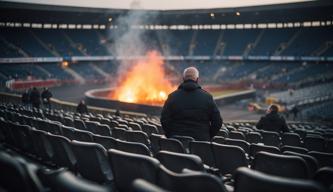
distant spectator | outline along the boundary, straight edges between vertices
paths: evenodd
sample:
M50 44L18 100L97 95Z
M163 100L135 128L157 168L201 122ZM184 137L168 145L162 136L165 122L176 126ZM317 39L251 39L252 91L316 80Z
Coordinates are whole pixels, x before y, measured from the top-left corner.
M35 87L34 86L30 94L30 101L32 105L32 107L36 108L40 108L39 107L41 103L41 96L39 90Z
M85 114L88 113L88 109L86 104L85 104L84 100L81 100L76 109L76 113L77 112L81 114Z
M49 108L50 110L51 108L51 104L50 100L53 95L52 94L49 90L48 88L44 88L44 89L41 95L43 103L44 106Z
M24 92L23 93L21 99L23 105L28 106L29 104L30 99L29 96L29 91L27 90Z
M267 130L265 131L283 132L287 132L289 131L288 127L284 118L278 114L278 108L276 105L272 105L268 108L267 113L267 114L260 119L256 126L258 129Z
M299 110L297 107L298 106L294 106L291 111L293 114L293 120L296 120L298 116Z
M115 115L118 116L122 115L121 114L119 109L116 109Z

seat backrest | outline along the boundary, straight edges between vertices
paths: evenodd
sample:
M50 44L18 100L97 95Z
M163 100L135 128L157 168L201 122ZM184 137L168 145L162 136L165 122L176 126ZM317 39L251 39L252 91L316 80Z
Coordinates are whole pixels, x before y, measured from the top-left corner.
M263 138L263 142L265 145L274 146L278 147L280 144L280 137L278 133L277 132L267 131L262 131L261 134Z
M234 175L234 192L247 192L251 191L256 192L287 192L285 191L292 192L323 192L325 191L321 186L314 182L309 180L297 179L292 179L281 177L274 176L256 171L252 170L248 168L244 167L237 169Z
M135 179L133 183L132 184L132 191L135 192L167 192L167 190L163 189L162 188L147 181L142 179Z
M159 140L162 136L163 135L153 134L149 136L151 147L151 149L154 155L155 154L160 150Z
M117 145L117 140L115 138L106 136L96 135L94 133L93 138L94 142L99 144L103 146L107 150L111 148L116 149Z
M310 151L308 154L312 156L318 160L319 168L326 167L324 166L333 167L333 153L327 153L315 151Z
M112 137L117 139L126 140L125 135L126 129L117 127L115 129L114 127L111 131L112 133Z
M148 148L150 145L150 144L148 136L145 132L141 131L126 131L124 132L125 140L131 142L136 142L141 143L147 146Z
M204 167L202 161L198 156L191 154L178 153L167 151L159 151L156 155L156 157L160 162L163 165L168 169L175 172L180 173L181 173L184 168L185 168L198 171L204 171Z
M249 154L250 152L250 144L247 142L243 140L238 139L234 139L226 138L225 140L227 145L232 145L241 147L245 152L245 153Z
M245 136L244 133L243 133L239 131L230 131L229 134L229 138L232 139L236 139L245 140Z
M105 124L98 124L95 129L95 134L98 134L104 136L111 136L111 130L109 126Z
M93 141L92 134L92 133L88 131L80 130L75 129L74 132L74 138L73 140L81 141L86 142L91 142Z
M175 135L171 137L178 140L179 140L183 145L185 149L185 150L189 150L189 144L191 141L195 141L193 140L195 139L189 136L183 136Z
M185 150L182 143L179 140L171 138L162 138L162 136L159 140L160 151L161 150L170 151L180 153L185 153Z
M137 123L133 122L129 122L128 125L132 130L141 131L142 131L141 125Z
M324 168L320 168L315 174L313 179L318 182L320 183L328 189L333 185L333 167L322 167Z
M158 185L165 189L170 191L181 192L185 191L198 192L204 191L215 192L224 192L224 188L222 180L213 175L205 173L199 172L195 172L179 174L173 172L167 169L160 165L160 169L158 179Z
M117 140L116 149L127 152L132 153L144 155L149 156L151 156L151 153L148 147L145 145L141 143L135 142L131 142L119 140Z
M282 145L286 145L293 146L302 147L301 139L299 135L296 133L283 133L281 139Z
M284 151L283 154L288 155L292 155L302 157L306 162L309 169L310 178L312 178L318 169L319 165L318 166L318 161L313 157L309 155L290 151Z
M85 123L80 119L74 119L74 126L76 129L83 130L87 130Z
M269 146L258 144L251 144L250 147L250 156L253 157L255 156L257 152L263 151L273 153L279 154L281 153L279 148L273 146Z
M77 171L85 178L99 183L103 183L111 181L113 178L111 170L108 164L106 151L104 147L101 145L94 143L83 142L77 141L73 140L75 141L72 141L72 148L75 155Z
M70 191L75 192L92 192L90 191L99 192L107 192L111 191L106 187L101 185L99 185L83 178L79 178L70 172L63 169L53 171L44 169L39 171L39 176L42 178L44 185L48 187L51 191L58 192Z
M329 153L333 153L333 138L331 138L327 140L326 143L326 148L325 152Z
M306 148L310 151L317 151L324 152L325 150L325 142L324 138L323 138L320 136L306 136L304 139L304 144L305 148Z
M159 165L160 165L159 161L153 158L148 156L131 153L126 152L113 149L109 149L108 152L109 161L111 165L114 175L116 188L120 191L130 191L132 182L137 178L141 178L146 180L154 184L157 184L157 180Z
M149 135L154 134L152 133L156 134L159 134L157 127L155 125L147 124L143 124L141 128L143 129L141 130Z
M247 166L248 166L248 162L246 158L245 152L241 147L237 146L225 145L214 143L212 144L213 148L213 151L215 159L216 165L222 175L228 174L232 174L238 167Z
M293 146L285 145L280 148L282 152L287 151L291 151L299 153L306 154L309 152L308 149L301 147Z
M309 178L309 169L304 159L298 156L293 156L283 155L266 152L258 152L255 156L252 166L253 169L256 170L269 174L270 174L283 177L296 178L305 179Z
M246 135L246 141L250 143L250 144L253 143L258 144L256 143L261 143L262 141L262 137L260 133L258 132L248 132Z
M194 142L190 142L189 146L190 150L190 153L194 154L198 156L202 159L203 163L209 165L207 166L216 167L214 155L212 146L210 142L200 141L192 141Z

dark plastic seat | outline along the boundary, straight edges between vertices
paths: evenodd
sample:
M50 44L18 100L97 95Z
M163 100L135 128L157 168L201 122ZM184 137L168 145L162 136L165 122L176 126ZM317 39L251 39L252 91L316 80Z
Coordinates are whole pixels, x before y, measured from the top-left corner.
M332 139L328 139L326 142L326 148L325 152L329 153L333 153L333 139L331 138Z
M65 137L57 135L53 135L49 133L50 134L46 134L45 136L50 143L52 148L52 152L51 159L55 164L61 167L66 167L73 171L75 171L74 164L75 166L76 161L75 157L71 148L71 144L70 140Z
M111 130L109 126L104 124L98 124L95 129L95 134L96 134L104 136L111 136Z
M51 160L51 145L49 141L47 140L45 134L46 136L47 132L39 130L33 128L31 132L32 137L33 139L33 143L34 149L36 152L36 154L35 155L42 159L45 162L50 162Z
M239 131L230 131L229 133L229 137L230 139L234 139L245 140L245 137L244 133L243 133Z
M298 156L280 155L267 152L258 152L255 156L253 163L251 168L258 171L277 176L292 178L307 179L310 177L309 170L305 160L302 158Z
M156 154L159 150L160 152L160 148L159 141L162 136L163 135L153 134L149 136L151 146L151 150L153 154Z
M42 185L39 180L36 174L36 168L34 168L30 166L22 159L20 159L13 157L6 153L2 152L0 152L0 168L1 172L0 177L0 188L4 191L25 191L27 192L42 191L43 189Z
M74 119L74 126L76 129L83 130L88 130L86 127L85 122L80 119Z
M175 172L180 173L181 173L184 168L185 168L197 171L204 171L204 167L201 159L197 156L192 154L188 154L178 153L167 151L159 151L156 155L156 157L160 162L163 165L168 169Z
M279 154L281 153L279 148L273 146L269 146L258 144L251 144L250 147L250 156L253 157L254 157L257 152L263 151L272 153Z
M278 133L277 132L267 131L262 131L261 134L263 138L263 142L265 145L279 147L280 143L280 137Z
M326 167L326 166L331 167L333 167L333 153L327 153L314 151L310 151L308 154L312 156L318 160L319 168Z
M217 134L216 136L217 136L226 137L224 138L229 137L229 131L227 130L220 129Z
M313 157L309 155L305 154L298 153L289 151L285 151L284 153L283 151L283 154L288 155L292 155L302 157L306 162L309 169L310 178L312 178L318 169L319 165L318 166L318 161Z
M258 132L250 132L246 134L246 141L250 143L250 144L255 143L255 144L260 143L262 143L262 137L260 133Z
M98 144L94 143L83 142L77 141L72 141L72 147L76 160L76 166L77 170L84 178L100 183L107 183L113 180L113 176L107 160L107 154L105 148Z
M117 127L115 129L114 127L111 131L112 133L112 137L118 139L122 140L126 140L125 133L126 135L126 129Z
M148 136L145 132L139 131L125 131L124 134L125 140L131 142L136 142L141 143L147 146L148 148L150 145L150 144Z
M190 153L194 154L200 157L204 164L206 164L211 167L216 167L215 163L214 152L213 154L213 149L210 142L200 141L193 141L192 143L191 141L189 145L190 149Z
M141 125L137 123L133 122L129 122L128 125L132 130L138 131L142 131Z
M280 148L282 152L287 151L292 151L298 153L307 154L309 152L308 149L301 147L291 146L285 145Z
M225 140L225 144L230 145L238 146L242 148L245 152L245 153L249 154L250 152L250 144L247 142L243 140L237 139L232 139L226 138Z
M86 142L91 142L93 141L92 137L92 133L88 131L80 130L74 128L68 127L63 126L62 128L63 136L71 140L74 140Z
M132 191L135 192L167 192L167 190L163 189L162 188L147 181L142 179L135 179L133 183L132 184Z
M75 192L111 192L112 190L106 187L90 181L83 178L79 178L74 175L70 172L63 169L59 169L61 170L50 171L52 170L41 170L39 171L39 175L43 182L45 186L49 188L51 191L56 192L62 192L66 191Z
M106 136L97 135L93 135L93 139L95 143L97 143L101 145L106 149L108 149L106 150L113 148L111 149L116 149L117 145L117 140L115 138Z
M214 143L212 144L215 160L216 166L220 171L221 175L232 174L238 167L247 166L248 166L248 162L246 158L245 152L241 147L237 146L225 145Z
M320 183L328 189L333 185L333 167L323 167L319 169L314 176L314 180Z
M324 152L325 150L325 141L323 137L319 136L306 136L304 139L304 144L305 148L306 148L310 151L315 151Z
M325 190L319 185L314 181L299 179L292 179L274 176L256 171L252 170L248 168L244 167L237 169L234 175L234 192L324 192Z
M155 125L147 124L143 124L142 127L141 126L143 132L147 133L147 135L155 134L159 134L159 132L156 126Z
M117 140L116 149L127 152L132 153L144 155L149 156L151 156L151 153L148 147L145 145L141 143L136 142L132 142Z
M112 168L115 180L116 188L120 191L130 191L132 182L136 179L140 178L157 185L158 175L158 170L160 165L159 161L153 158L148 156L125 152L117 150L112 149L108 151L108 155L110 164Z
M158 185L165 189L170 190L168 191L181 192L187 191L196 192L206 191L213 192L224 192L224 188L222 180L215 176L210 174L194 171L189 171L185 173L181 174L178 174L171 171L162 166L160 168L158 179Z
M171 138L162 138L162 136L159 140L160 151L161 150L162 150L174 152L181 153L185 153L185 150L182 143L179 140Z
M281 141L282 145L287 145L291 146L302 147L301 139L299 135L296 133L283 133L281 137Z
M171 137L178 140L183 144L183 146L188 153L189 150L189 144L191 141L195 141L193 140L195 139L189 136L183 136L175 135Z

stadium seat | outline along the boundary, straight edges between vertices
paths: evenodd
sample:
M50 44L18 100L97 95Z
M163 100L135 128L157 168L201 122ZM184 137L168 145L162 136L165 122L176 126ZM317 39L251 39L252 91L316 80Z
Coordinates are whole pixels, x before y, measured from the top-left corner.
M95 128L95 134L101 135L104 136L111 136L111 131L109 126L105 124L98 124Z
M117 140L115 138L106 136L97 135L93 135L93 140L94 142L99 144L103 146L107 150L111 148L115 149L117 144Z
M140 154L142 155L151 156L151 153L148 147L145 145L141 143L135 142L131 142L119 140L117 140L116 149L130 153Z
M167 190L163 189L162 188L147 181L143 179L135 179L132 185L132 191L135 192L167 192Z
M120 191L130 191L132 182L136 179L140 178L145 180L153 184L157 184L158 178L158 170L160 165L159 161L153 158L144 155L134 154L112 149L111 148L108 152L109 161L113 171L115 182L116 188Z
M191 141L189 145L190 149L190 153L194 154L200 157L204 164L205 164L211 167L216 167L215 160L214 156L213 149L210 142L200 141L193 141L192 143Z
M178 140L182 143L184 148L185 148L186 152L190 151L189 150L189 144L191 141L195 141L193 140L195 139L189 136L182 136L176 135L171 138L173 138Z
M327 153L314 151L310 151L308 154L312 156L318 160L319 168L325 167L326 166L333 167L333 153Z
M288 155L292 155L302 157L306 162L308 166L309 170L310 178L312 178L318 169L319 165L318 166L318 161L313 157L309 155L290 151L284 151L283 154Z
M302 147L298 147L294 146L285 145L280 148L282 152L287 151L291 151L299 153L306 154L309 152L308 149Z
M333 179L332 181L333 175L333 167L322 167L316 172L314 176L314 180L320 183L328 189L330 189L333 185Z
M37 168L29 165L22 159L16 158L6 153L2 152L0 152L0 168L1 172L0 177L0 188L4 191L25 191L27 192L42 191L44 190L42 185L39 180L36 174L36 172Z
M173 152L180 153L184 153L186 152L184 147L182 143L179 140L171 138L161 138L163 137L159 138L159 142L160 150L170 151Z
M45 137L49 142L51 144L52 150L51 160L57 165L61 167L66 167L73 171L75 171L75 167L74 166L76 162L76 161L75 157L71 148L71 141L65 137L58 135L53 135L49 133L44 135L46 136Z
M278 133L277 132L267 131L262 131L261 134L263 138L263 142L265 145L279 147L280 143L280 137Z
M326 148L325 152L329 153L333 153L333 139L331 138L332 139L328 139L326 142Z
M36 152L36 154L35 155L45 162L50 162L51 160L50 153L51 153L50 149L51 145L49 141L47 140L45 134L46 136L47 132L39 130L33 128L31 132L31 133L33 140L33 145Z
M158 179L158 185L167 190L177 192L189 191L194 192L208 191L211 192L224 192L225 190L222 180L215 176L210 174L200 172L192 171L186 173L180 174L175 173L167 169L160 165L160 169Z
M304 139L304 144L305 148L306 148L310 151L315 151L324 152L325 150L325 142L324 138L323 138L319 136L306 136Z
M291 179L282 177L274 176L256 171L244 167L236 170L234 177L234 192L247 192L251 191L256 192L287 192L285 191L292 192L323 192L326 190L315 182L309 180L297 179Z
M160 150L159 139L163 136L161 135L155 134L151 134L149 137L151 145L151 149L154 155L155 154Z
M71 145L76 159L76 168L78 172L85 178L99 183L108 183L113 180L113 176L107 160L107 154L105 148L98 144L94 143L82 142L73 140Z
M262 151L278 154L280 154L281 153L279 148L272 146L268 146L260 144L251 144L250 147L250 156L253 157L259 152Z
M247 142L243 140L239 139L234 139L226 138L225 140L225 144L230 145L238 146L242 148L245 152L245 153L249 154L250 152L250 144Z
M146 134L150 136L152 134L159 134L159 132L156 126L155 125L147 124L143 124L142 127L141 126L143 132L148 133Z
M250 132L246 134L246 141L250 143L250 144L255 143L255 144L260 143L262 143L262 137L260 133L258 132Z
M229 137L230 139L234 139L245 140L245 137L244 133L243 133L239 131L230 131L229 133Z
M125 136L126 132L126 129L117 127L115 129L114 127L111 131L112 133L112 137L118 139L122 140L126 140Z
M226 128L226 130L224 129L220 129L217 134L216 136L226 137L224 138L229 137L229 132Z
M231 174L233 173L236 168L243 166L248 166L248 160L247 160L245 152L241 147L232 145L225 145L214 143L212 145L215 159L216 169L217 167L222 175Z
M141 125L137 123L133 122L129 122L128 125L132 130L138 131L142 131Z
M281 139L282 145L286 145L293 146L302 147L301 139L299 135L296 133L283 133L281 137Z
M83 120L77 118L75 119L74 120L74 126L76 129L83 130L88 130L89 131L88 127L87 129L85 123Z
M201 159L197 156L192 154L188 154L178 153L167 151L160 151L156 154L156 158L160 161L160 163L168 169L175 172L180 173L181 173L184 168L197 171L204 171L204 167Z
M125 131L124 133L124 137L126 141L132 142L136 142L141 143L147 146L148 148L150 145L150 144L148 136L145 132L141 131Z
M253 163L251 168L255 170L260 171L265 173L282 177L295 178L303 179L307 179L310 177L309 172L309 170L305 160L302 158L298 156L292 156L282 155L266 152L258 152L255 156Z
M99 192L110 192L113 190L112 189L98 184L82 178L79 178L74 175L70 172L65 170L66 169L53 170L45 169L41 169L38 173L38 174L41 179L43 183L50 191L59 192L69 191L74 192L92 192L90 191Z

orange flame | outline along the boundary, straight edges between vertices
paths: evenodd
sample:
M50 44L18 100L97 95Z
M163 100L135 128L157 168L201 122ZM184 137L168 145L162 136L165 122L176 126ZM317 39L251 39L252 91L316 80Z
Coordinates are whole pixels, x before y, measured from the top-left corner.
M133 103L137 103L155 105L162 105L167 98L168 94L172 92L176 88L165 78L165 73L163 68L164 62L160 55L157 51L151 51L147 53L147 58L143 60L139 60L134 66L130 68L128 72L124 75L123 79L116 88L112 94L111 92L111 98L124 102Z

